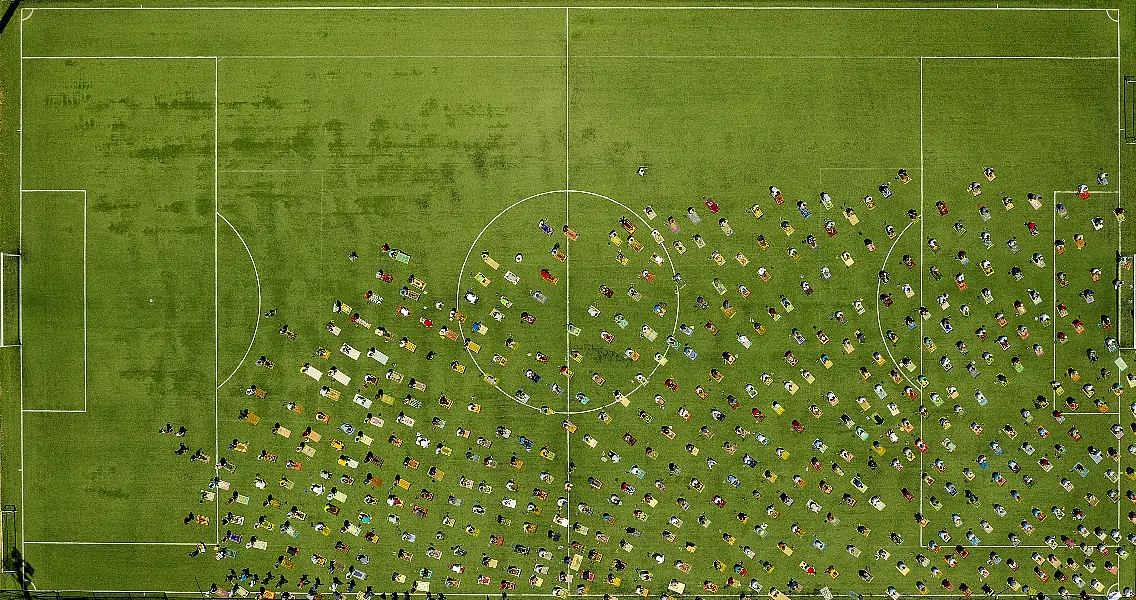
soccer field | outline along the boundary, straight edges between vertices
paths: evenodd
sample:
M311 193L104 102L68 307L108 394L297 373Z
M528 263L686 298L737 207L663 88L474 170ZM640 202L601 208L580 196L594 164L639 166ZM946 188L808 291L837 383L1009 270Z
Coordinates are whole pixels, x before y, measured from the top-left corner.
M380 594L658 597L1007 596L1131 596L1136 528L1136 280L1124 199L1136 97L1127 75L1136 5L847 6L140 6L25 1L0 33L0 173L7 200L0 207L0 530L5 560L0 589L256 596Z

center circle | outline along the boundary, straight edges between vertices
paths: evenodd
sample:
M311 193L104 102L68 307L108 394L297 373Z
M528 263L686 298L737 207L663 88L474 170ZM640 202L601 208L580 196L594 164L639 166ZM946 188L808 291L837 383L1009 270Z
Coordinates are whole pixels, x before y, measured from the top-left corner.
M669 362L669 350L680 347L675 339L680 313L680 281L668 248L668 227L657 228L640 213L606 195L580 190L552 190L523 198L503 209L484 226L470 246L458 276L455 301L464 318L455 320L469 355L484 381L499 393L521 405L547 414L568 415L598 411L620 402L627 403L631 395L650 384L659 368Z

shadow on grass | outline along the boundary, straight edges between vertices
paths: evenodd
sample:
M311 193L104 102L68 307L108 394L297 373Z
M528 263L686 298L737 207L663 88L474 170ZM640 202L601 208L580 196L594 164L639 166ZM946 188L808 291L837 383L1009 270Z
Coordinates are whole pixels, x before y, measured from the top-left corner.
M2 34L11 20L20 4L21 4L21 0L11 0L2 17L0 17L0 34Z
M35 571L34 567L24 559L18 548L13 548L7 558L7 563L6 568L14 573L16 581L20 588L24 593L24 597L29 599L31 598L30 589L32 585L32 579Z

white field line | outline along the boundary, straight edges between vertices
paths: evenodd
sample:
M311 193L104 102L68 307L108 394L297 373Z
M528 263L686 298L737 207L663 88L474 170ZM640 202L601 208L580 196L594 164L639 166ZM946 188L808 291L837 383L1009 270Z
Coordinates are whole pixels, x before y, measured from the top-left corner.
M46 592L82 592L95 591L105 593L158 593L188 595L201 595L201 591L161 591L149 590L145 591L133 590L36 590ZM731 598L736 600L741 596L752 598L765 595L749 592L731 594L713 593L703 593L696 596L706 598ZM898 597L909 598L960 598L961 594L938 593L918 594L906 594L900 593ZM484 598L495 594L468 592L445 592L445 597L471 597ZM543 593L509 593L507 597L541 598L548 599L553 597L549 592ZM609 595L596 593L580 594L573 593L569 595L574 598L602 598ZM1010 593L999 593L996 597L1035 597L1035 594ZM864 593L859 595L868 598L888 598L889 594L881 593ZM798 594L794 593L792 598L821 598L821 594L812 594L808 593ZM410 592L410 597L425 598L427 593L421 592ZM392 590L383 593L404 595L405 590ZM1090 597L1103 598L1106 594L1089 594ZM1017 548L1034 548L1034 546L1023 546ZM1047 546L1038 546L1035 548L1050 548ZM382 590L374 590L375 594L379 594ZM833 593L834 598L839 597L837 593ZM982 548L995 546L978 546ZM433 591L434 597L439 593Z
M554 59L558 60L563 57L558 54L458 54L454 55L436 54L376 54L374 55L231 55L219 56L223 59L251 60L316 59L344 60L349 59Z
M1058 194L1079 194L1074 190L1055 190L1053 193L1053 240L1056 241L1056 207ZM1056 329L1054 329L1052 335L1054 336L1052 357L1053 367L1052 365L1053 380L1056 380L1056 356L1057 352L1056 335ZM1090 190L1090 194L1116 194L1118 198L1118 207L1119 205L1119 191L1101 190ZM1052 309L1056 312L1056 280L1053 281L1053 300ZM1053 269L1056 273L1056 246L1054 246L1053 253ZM1118 222L1118 245L1119 239L1123 235ZM1053 402L1056 402L1057 396L1055 389L1052 393ZM1121 373L1118 373L1118 382L1120 382ZM1090 413L1076 413L1079 414L1092 414ZM1119 310L1118 312L1118 322L1119 320ZM1118 410L1118 420L1120 419ZM1118 504L1118 514L1120 509Z
M215 74L214 91L215 95L214 116L214 293L215 339L215 449L213 456L215 460L219 457L219 390L221 385L219 381L219 270L218 262L219 254L219 242L218 217L222 218L219 212L219 187L218 152L219 130L219 59L214 58ZM215 538L220 544L220 502L215 505ZM215 476L219 477L220 464L215 462ZM260 313L258 304L257 322L259 325Z
M570 67L569 66L570 59L569 20L569 10L566 6L565 11L565 111L565 147L566 151L565 158L565 189L571 189L569 182L569 147L570 143L569 134L570 93L569 80ZM567 210L568 194L566 191L566 218L567 216Z
M652 228L649 222L640 214L623 203L608 196L587 190L573 189L558 189L533 194L511 204L494 216L480 231L471 244L459 271L455 293L455 302L460 306L462 299L462 281L469 259L478 241L493 223L509 210L522 203L545 195L565 193L577 193L609 201L635 217L647 228ZM539 411L539 407L516 401L515 396L497 386L492 387L518 405ZM619 401L614 399L610 402L590 409L573 411L567 414L582 414L600 411L617 403ZM665 244L657 244L662 251L672 271L672 276L678 273L672 258ZM467 349L467 353L481 374L486 374L471 351ZM676 334L679 323L679 312L676 312L671 335ZM676 309L681 308L681 297L676 283ZM649 383L654 374L662 366L657 364L646 377ZM623 396L629 396L647 384L640 383ZM458 325L460 334L465 337L464 327L459 321ZM669 344L663 351L664 358L670 352ZM561 411L551 411L555 414L565 414Z
M216 56L198 55L85 55L81 56L40 55L22 57L22 60L157 60L165 59L174 60L209 59L244 60L296 60L301 59L318 60L381 59L561 59L561 55L220 55ZM577 58L598 59L674 59L771 60L784 59L791 60L909 60L916 59L967 60L1119 60L1113 56L929 56L904 55L702 55L577 55Z
M925 218L924 209L924 189L925 171L924 167L923 94L923 82L924 58L920 57L919 62L919 92L920 172L920 206L919 210L920 230L919 248L920 254L920 277L919 282L920 306L924 308L923 293L924 284L923 269L925 265L923 253L924 239L923 231L924 227L923 222ZM923 319L921 314L919 319L920 329L919 349L920 355L920 376L924 376L923 367ZM920 513L924 514L924 501L923 497L924 479L921 475L919 481L919 491ZM919 410L919 423L920 439L923 439L924 411ZM924 473L923 453L919 453L920 473ZM920 546L924 545L923 536L923 527L919 529ZM920 401L923 405L923 387L916 385L916 389L920 390Z
M1051 546L1042 544L1043 545L1028 545L1024 544L1016 545L994 545L980 544L976 546L969 546L969 548L976 548L980 549L985 548L995 548L1006 549L1010 548L1033 549L1039 549L1044 548L1049 549L1053 549ZM1073 549L1063 548L1060 544L1056 550L1063 550L1070 551ZM1107 547L1111 549L1118 547L1114 544Z
M1122 109L1122 94L1123 78L1121 72L1121 43L1120 10L1116 9L1117 18L1113 20L1110 12L1106 10L1106 16L1117 23L1117 116L1118 120L1117 143L1117 169L1114 180L1117 192L1117 209L1121 207L1122 156L1124 128ZM1121 319L1120 303L1123 286L1117 286L1117 333L1119 336ZM1118 222L1117 256L1123 256L1122 246L1123 230ZM1122 521L1121 506L1117 502L1117 528L1120 529ZM1118 368L1117 375L1117 384L1123 388L1123 378ZM1123 427L1123 419L1118 406L1118 426ZM1117 472L1123 472L1122 458L1118 458ZM1119 496L1121 490L1121 484L1118 478L1116 490ZM1117 576L1117 589L1121 584L1121 578L1119 570ZM1136 320L1129 326L1136 329ZM1133 298L1134 306L1136 306L1136 298Z
M1122 126L1121 99L1121 91L1122 79L1120 75L1119 50L1119 24L1118 27L1118 125ZM1115 179L1118 190L1090 190L1090 194L1115 194L1117 198L1117 205L1119 209L1121 201L1119 180L1119 176ZM1076 194L1076 191L1054 191L1053 197L1054 205L1054 238L1056 241L1056 203L1058 194ZM1097 413L1086 412L1073 414L1096 414L1115 415L1117 419L1117 424L1123 426L1123 413L1119 409L1115 412ZM1123 130L1118 128L1118 175L1121 164L1121 151L1123 147ZM1122 244L1123 230L1121 225L1118 221L1117 228L1118 233L1117 248L1117 256L1122 255ZM1054 332L1053 377L1056 381L1056 341ZM1121 506L1117 503L1117 527L1120 528L1122 523L1122 515ZM1118 290L1117 306L1118 334L1120 325L1120 291ZM1118 369L1117 376L1117 384L1124 386L1123 376ZM1056 310L1056 280L1054 280L1054 310ZM1134 315L1134 342L1136 342L1136 313ZM1053 268L1056 272L1056 248L1054 248L1054 264ZM1120 493L1121 483L1118 479L1117 484L1117 492ZM1117 586L1121 583L1118 575ZM1056 394L1054 390L1054 401L1056 401ZM1121 466L1118 462L1118 471Z
M1085 12L1104 11L1106 16L1110 10L1119 11L1115 8L1037 7L855 7L771 6L676 6L672 7L658 6L461 6L330 6L260 7L140 7L53 7L35 8L34 10L290 10L489 10L547 10L568 8L582 10L796 10L899 10L903 11L926 10L966 10L1048 12L1052 11L1069 12Z
M20 361L21 458L21 551L28 542L24 538L24 458L23 438L24 432L23 412L61 413L85 413L87 406L87 379L86 282L86 252L87 190L66 190L23 189L22 149L23 145L23 84L24 62L23 46L23 22L29 18L35 9L24 9L21 16L20 35L20 141L19 172L20 192L19 225L19 245L22 249L22 194L32 192L82 192L84 196L84 410L25 410L23 395L23 350L21 344ZM219 337L217 271L218 245L218 195L219 171L218 167L219 83L219 58L214 56L148 57L126 56L91 58L142 59L209 59L215 61L215 74L214 181L215 211L214 228L215 354L215 458L219 453L219 354ZM219 531L219 503L216 508L216 539L220 540ZM22 280L21 276L20 295L20 329L22 332ZM215 471L219 477L219 467Z
M817 171L896 171L901 167L885 167L871 166L849 167L840 167L826 166L824 167L819 167ZM917 57L905 57L912 59Z
M1118 26L1118 53L1116 57L1089 57L1051 56L1015 57L1011 56L989 57L965 56L925 56L920 58L920 154L921 168L920 188L921 195L920 210L921 216L924 210L923 201L923 156L923 61L929 59L949 60L1016 59L1081 60L1117 60L1119 74L1119 24ZM1053 330L1052 361L1053 380L1056 380L1056 329ZM1053 235L1056 236L1056 210L1053 206ZM1053 284L1053 311L1056 305L1056 280ZM920 414L920 435L923 435L923 418ZM920 299L922 304L922 271L920 277ZM921 479L920 492L921 512L922 510L922 481ZM922 346L920 346L920 364L922 373ZM1054 247L1053 262L1056 269L1056 251ZM922 263L923 251L921 242L920 249L920 262ZM1053 401L1056 401L1056 391L1053 391ZM1065 193L1054 191L1054 205L1057 193ZM922 338L922 321L920 327L920 334ZM1134 345L1136 345L1136 333L1134 333ZM922 530L919 538L922 545ZM1118 524L1120 509L1118 504ZM1118 116L1120 113L1120 108L1118 103ZM921 223L921 239L923 228ZM922 456L920 457L922 471Z
M81 414L86 412L86 410L70 409L24 409L20 412L27 413L76 413Z
M201 595L201 591L181 592L162 590L34 590L39 592L56 593L90 592L111 593L155 593L193 595ZM958 598L960 594L900 594L900 598ZM543 593L510 593L508 598L541 598L548 599L553 598L551 592ZM445 597L484 598L491 594L472 592L445 592ZM738 594L705 593L699 594L699 598L737 598ZM571 598L603 598L605 594L590 593L586 594L575 594L569 594ZM821 594L798 594L794 593L793 598L820 598ZM878 594L866 593L861 595L865 598L888 598L888 594ZM998 597L1025 598L1027 594L1016 594L1000 593ZM426 594L422 592L410 592L411 597L426 598ZM385 592L375 590L375 593L404 594L404 590ZM1103 594L1088 594L1092 597L1104 598ZM1028 594L1032 599L1035 594Z
M177 59L181 60L202 59L216 60L218 56L198 56L194 55L176 56L126 55L109 55L105 56L22 56L20 60L54 59L77 60L94 60L127 59L145 60L152 59Z
M221 173L324 173L325 169L224 169L218 171Z
M1057 235L1056 231L1057 201L1057 192L1053 193L1053 202L1051 207L1052 219L1052 235L1051 246L1052 258L1051 271L1054 275L1051 277L1052 293L1052 299L1051 308L1054 312L1055 317L1057 313L1057 308L1056 296L1057 284L1055 275L1057 271L1057 257L1056 245ZM1056 365L1057 345L1056 335L1057 331L1056 322L1051 327L1052 342L1051 347L1052 372L1051 381L1057 381L1057 369ZM1058 395L1056 389L1051 389L1051 401L1053 406L1057 406Z
M257 318L252 337L241 361L228 377L217 386L222 387L234 376L249 354L257 336L263 312L262 287L257 266L251 250L235 226L222 215L217 215L226 222L238 237L247 252L256 278L258 299ZM217 169L218 174L225 173L319 173L325 173L325 169L229 169L223 170ZM217 427L219 431L219 409L216 417L218 421ZM226 422L238 422L235 420L226 420Z
M1103 415L1116 416L1122 414L1118 411L1111 411L1103 413L1097 412L1089 412L1062 412L1062 416L1082 416Z
M33 583L33 591L56 593L96 592L110 594L148 594L188 595L201 596L201 591L111 590L36 590ZM960 598L958 593L900 594L896 597L903 598ZM541 598L548 599L553 596L549 593L510 593L509 597ZM1005 598L1034 598L1036 594L1010 593L998 593L996 597ZM445 593L446 597L473 597L486 598L486 593ZM740 594L712 594L704 593L697 596L704 598L730 598L737 599ZM571 593L570 598L603 598L605 594L579 594ZM862 593L857 596L867 598L891 598L886 594ZM821 598L821 594L798 594L794 593L793 598ZM412 597L426 598L424 593L410 593ZM1092 598L1105 598L1105 594L1087 594ZM747 597L757 596L757 594L747 593ZM406 590L398 590L398 594L403 594ZM387 594L396 594L393 590ZM833 593L834 598L840 595Z
M859 59L868 60L911 60L915 59L966 60L983 60L988 59L1015 60L1019 59L1026 60L1119 60L1115 57L1086 55L1074 56L1052 55L1036 55L1032 56L1012 55L970 56L929 56L907 55L730 55L726 54L676 55L627 55L610 54L606 55L577 55L577 58L600 59L723 59L746 60L788 59L805 60L855 60Z
M879 330L881 340L891 362L899 373L914 387L919 387L918 383L909 379L900 364L894 358L890 350L891 343L886 339L882 325L882 318L880 312L880 300L882 281L877 279L877 290L875 303L877 315L877 323ZM895 240L892 244L881 265L879 270L884 270L891 255L903 236L915 223L911 222L898 234Z
M569 182L570 112L569 100L570 96L569 77L570 44L569 35L569 9L565 8L564 14L565 18L565 139L565 190L571 189ZM564 364L571 365L570 350L571 343L570 336L567 326L571 321L570 306L570 248L571 240L565 235L564 247L565 251L565 353ZM567 484L571 482L571 433L565 428L566 457L565 474ZM565 414L572 412L571 378L567 378L565 397L566 405ZM565 191L565 227L570 226L570 192ZM572 528L568 527L566 533L566 546L571 547L572 543ZM566 487L567 506L571 506L571 486Z
M597 10L982 10L1039 11L1089 11L1102 9L1080 8L1045 8L991 7L575 7L580 9ZM490 10L559 8L561 7L184 7L166 8L150 7L146 8L140 7L50 7L39 10L465 10L486 9ZM19 169L20 183L23 183L23 58L30 58L90 58L94 59L111 58L210 58L218 60L218 57L62 57L23 57L23 21L31 16L31 10L24 9L20 25L20 152ZM1071 60L1099 60L1110 59L1114 57L920 57L920 166L922 162L922 103L921 60L925 58L934 59L1048 59ZM320 57L314 56L300 57L228 57L253 59L260 58L416 58L408 56L395 56L385 57L381 56L367 57ZM496 57L486 56L456 56L450 57L431 56L422 58L552 58L554 57L534 56L523 57L501 56ZM1119 19L1112 19L1111 10L1116 10L1119 18L1119 9L1103 9L1109 18L1118 24L1118 74L1119 72ZM22 433L20 443L20 463L23 467L23 416L20 420L20 429ZM774 58L869 58L871 57L767 57ZM956 594L921 594L931 597L953 598ZM732 598L734 594L702 594L706 597L713 597ZM519 593L517 597L545 597L546 594L533 594ZM215 219L215 298L216 294L216 217ZM215 154L215 208L216 206L216 184L217 176L216 153ZM19 404L23 406L23 376L19 386L22 397ZM585 597L599 597L603 594L573 594ZM449 595L478 595L484 595L480 593L453 593ZM1000 594L1010 597L1023 597L1027 594ZM22 239L23 229L23 219L20 217L20 239ZM816 594L793 594L802 597L816 597ZM870 597L885 597L886 594L866 594ZM915 594L901 594L905 597L919 598ZM160 593L199 593L197 592L185 592L168 591ZM23 350L20 350L20 363L23 363ZM911 57L875 57L879 58L913 58ZM216 118L215 120L215 152L216 150ZM640 57L644 58L674 58L672 57ZM921 274L920 276L920 296L922 292ZM20 469L20 475L23 481L23 468ZM706 56L697 58L720 58L718 57ZM19 503L23 506L23 492ZM920 213L922 209L922 198L920 198ZM22 543L37 543L23 540ZM20 311L20 320L22 320L22 311ZM24 301L21 293L20 302ZM567 15L568 7L564 7ZM215 102L215 118L217 109ZM21 214L23 206L19 206ZM920 349L920 365L922 352ZM920 180L920 189L923 181ZM920 256L923 251L920 247ZM566 68L566 81L567 79L567 66ZM922 197L922 189L919 196ZM249 352L245 352L246 357Z
M358 59L562 59L562 55L232 55L216 56L194 55L97 55L75 56L40 55L38 56L24 56L22 60L92 60L115 59L211 59L244 60L324 59L335 60Z
M1006 59L1010 60L1017 59L1040 60L1118 60L1118 58L1113 56L922 56L923 59L960 60L965 60Z
M83 197L83 359L83 401L84 406L83 410L73 409L32 409L24 410L21 402L21 412L40 413L86 413L88 404L88 341L87 318L87 200L88 194L86 189L37 189L27 190L21 189L20 194L21 198L20 203L22 208L22 195L26 193L81 193ZM20 319L22 324L22 309Z
M156 594L201 595L200 591L127 590L126 590L36 590L41 592L62 593L85 592L117 593ZM904 594L900 593L898 597L907 598L959 598L960 594L954 593ZM705 598L726 598L737 599L741 595L753 597L758 595L752 593L732 594L710 593L704 593L697 596ZM552 597L550 593L510 593L507 597L541 598L548 599ZM469 592L446 592L445 597L470 597L485 598L488 594ZM997 597L1033 598L1036 594L1010 593L998 593ZM582 594L573 594L569 595L574 598L602 598L609 595L596 593ZM889 598L889 594L881 593L864 593L858 595L867 598ZM793 598L821 598L821 594L793 594ZM419 591L408 594L412 597L425 598L427 594ZM405 590L391 591L384 593L393 594L406 594ZM1088 594L1094 598L1104 598L1106 594ZM1018 548L1025 548L1028 546L1018 546ZM376 594L381 592L375 589ZM837 593L832 595L837 598Z
M676 54L651 55L631 54L577 54L576 58L597 59L705 59L760 60L785 59L804 60L853 60L857 59L872 60L910 60L919 58L919 55L789 55L755 54Z
M20 550L22 554L26 555L25 525L25 498L24 457L24 352L21 344L19 355L20 436ZM19 136L18 179L19 189L23 190L23 139L24 135L23 110L24 80L23 42L24 38L24 22L31 16L26 9L21 9L19 36L20 71L19 96ZM23 245L22 192L19 196L18 221L18 245L22 251ZM19 311L18 328L22 333L22 273L18 280L18 305Z
M35 541L27 540L24 544L43 545L131 545L154 546L196 546L196 542L96 542L74 541Z
M158 590L66 590L68 589L50 590L46 589L37 591L47 593L88 593L93 592L109 594L156 594L179 595L186 595L201 596L201 591L180 591Z
M961 594L955 593L905 594L901 593L896 597L905 598L961 598ZM201 596L201 591L184 592L162 591L145 591L93 590L102 593L159 593ZM704 593L696 596L700 598L731 598L736 600L741 596L752 598L764 595L751 593L717 594ZM507 597L543 598L547 600L553 597L549 592L544 593L509 593ZM485 598L488 594L482 593L452 593L446 592L445 597L472 597ZM1035 598L1037 594L1009 593L998 593L996 597L1027 598ZM585 594L570 593L570 598L602 598L610 595L593 593ZM861 593L856 597L875 598L890 598L889 594L879 593ZM792 598L822 598L821 594L800 594L794 593ZM90 590L35 590L53 592L81 592ZM425 593L416 592L410 593L411 597L426 598ZM390 595L396 594L406 594L405 590L392 591L385 592ZM1092 598L1105 598L1105 594L1087 594ZM832 593L833 598L838 598L840 594ZM376 594L381 593L375 589Z
M218 212L218 215L232 230L237 236L248 254L254 273L256 279L258 300L257 309L257 317L253 334L245 353L240 362L226 379L217 386L219 388L226 384L236 373L243 364L250 352L256 338L262 313L262 299L261 284L258 271L252 254L243 237L230 221Z
M633 6L623 7L614 6L610 7L570 7L575 8L595 10L984 10L1049 11L1067 11L1088 12L1104 10L1107 15L1108 11L1118 9L1090 8L1070 8L992 7L830 7L786 6L757 7L745 6L678 6L674 7L646 6Z
M465 269L477 243L484 234L500 217L513 208L531 199L553 193L568 192L565 190L555 190L531 195L515 202L506 207L491 219L486 224L474 239L464 259L458 275L455 291L455 306L462 307L463 295L463 281ZM519 405L530 409L540 411L539 407L517 401L515 397L507 393L498 386L494 386L500 393ZM466 351L471 360L482 376L486 375L473 353L467 346ZM458 328L464 340L466 336L462 323L458 320Z
M83 343L84 355L83 376L84 384L83 389L84 407L83 411L86 412L88 404L88 338L87 315L88 300L87 285L87 254L88 232L87 226L88 218L88 204L87 200L88 196L86 189L83 192Z

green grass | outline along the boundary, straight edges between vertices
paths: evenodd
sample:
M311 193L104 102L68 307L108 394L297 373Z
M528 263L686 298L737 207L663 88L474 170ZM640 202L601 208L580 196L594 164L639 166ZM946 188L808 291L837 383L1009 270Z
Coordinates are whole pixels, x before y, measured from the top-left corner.
M1031 553L1076 560L1084 579L1131 585L1130 560L1115 576L1074 548L1048 549L1047 535L1082 541L1071 513L1084 509L1083 526L1132 533L1124 499L1128 439L1113 438L1109 425L1129 426L1127 399L1107 390L1122 378L1104 341L1132 336L1131 272L1115 267L1128 235L1110 214L1118 201L1116 23L1102 11L535 10L44 10L37 3L20 12L4 34L4 149L19 160L1 170L12 193L0 223L8 251L22 251L22 347L2 350L2 504L17 506L18 546L39 590L158 590L191 593L224 582L229 569L284 573L293 592L301 575L333 577L310 561L313 554L364 570L376 591L401 591L428 579L434 592L497 593L504 580L523 593L662 594L673 577L691 594L784 591L885 593L945 593L940 580L1007 593L1009 577L1051 595L1077 584L1033 577ZM453 307L467 315L460 334L483 346L476 355L438 334ZM337 300L394 335L389 343L329 310ZM315 482L346 492L338 518L307 488ZM351 375L349 387L300 375L304 362ZM243 537L233 558L213 561L213 545L229 530ZM388 366L339 354L342 343L391 355ZM368 512L377 545L339 530ZM306 513L294 540L278 531L292 505ZM363 409L350 398L381 389L396 401ZM322 435L313 458L295 452L307 427ZM427 283L418 302L398 297L411 275ZM424 393L386 379L387 369L428 384ZM1087 447L1119 450L1119 463L1091 461ZM635 222L642 253L630 249L620 218ZM200 497L215 475L229 485L210 503ZM1078 389L1087 381L1108 406L1103 415ZM956 568L942 561L957 542L971 551ZM374 439L369 448L337 428L345 421ZM384 242L413 256L406 266L379 252ZM293 571L273 566L289 545L297 547ZM385 464L337 465L340 455L361 461L369 450ZM190 430L182 439L156 433L167 421ZM1094 190L1088 203L1067 192L1084 182ZM538 564L549 567L539 588L528 583ZM182 524L189 512L210 517L209 525ZM259 426L237 420L242 408L259 415ZM775 184L788 201L776 206L766 190ZM323 384L344 394L338 402L317 393ZM199 540L210 546L204 556L185 557ZM1054 198L1068 207L1068 219L1053 216ZM653 343L637 334L644 324L660 334ZM1066 512L1036 521L1031 508ZM566 222L581 235L571 242L559 232ZM266 552L245 547L253 536L268 543ZM1108 187L1094 184L1100 169L1112 174ZM363 422L369 411L385 420L381 428ZM709 195L721 208L712 216L701 200ZM718 309L727 298L738 313L731 318ZM245 523L220 524L230 510ZM186 460L199 447L209 461ZM561 561L581 554L574 572Z
M35 263L29 263L31 277L25 281L25 291L31 311L27 316L29 322L43 322L52 324L30 336L29 347L40 351L28 358L37 363L54 364L59 370L54 372L44 369L35 374L42 377L25 381L26 394L43 402L24 407L29 409L84 410L85 375L84 330L85 299L83 295L85 259L84 201L83 193L28 193L27 214L31 221L46 221L58 218L59 227L39 230L40 237L31 237L23 248L24 256L37 256Z

